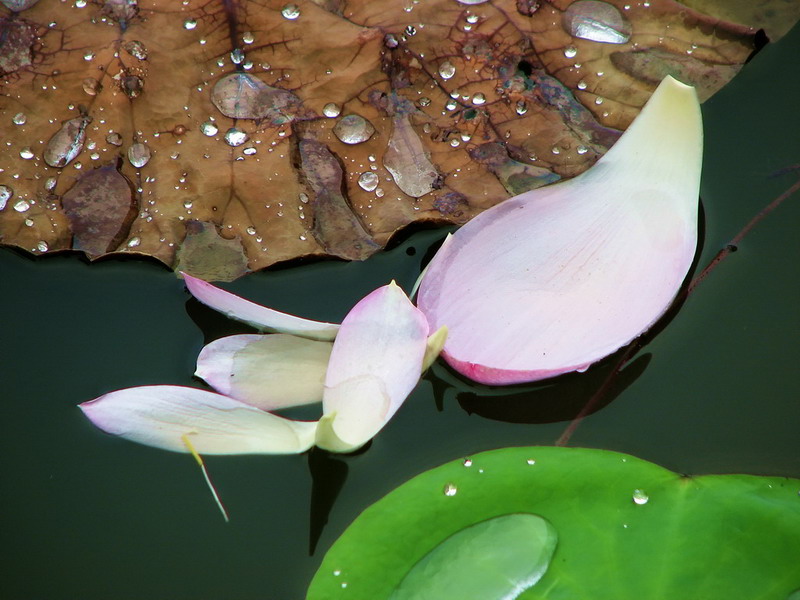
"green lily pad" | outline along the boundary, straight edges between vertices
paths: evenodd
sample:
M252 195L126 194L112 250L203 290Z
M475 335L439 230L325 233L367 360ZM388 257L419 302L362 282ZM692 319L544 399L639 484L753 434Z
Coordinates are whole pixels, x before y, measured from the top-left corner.
M785 600L800 587L800 479L735 475L683 476L632 456L601 450L547 447L501 449L452 462L419 475L366 510L330 549L310 586L307 599L352 598L389 599L413 577L417 598L440 598L434 575L427 595L419 566L438 553L447 553L447 544L476 524L507 515L536 514L552 524L559 541L550 565L536 585L508 598L622 600L629 598L676 598ZM487 560L509 549L500 536L485 544ZM466 582L475 577L470 561L462 570ZM448 597L468 597L459 593Z

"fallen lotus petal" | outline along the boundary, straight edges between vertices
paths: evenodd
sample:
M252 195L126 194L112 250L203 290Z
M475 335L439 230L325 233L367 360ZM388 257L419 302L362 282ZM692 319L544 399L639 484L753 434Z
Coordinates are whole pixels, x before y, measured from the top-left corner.
M196 375L202 378L218 392L264 410L273 410L322 401L324 381L332 346L330 342L312 340L285 334L259 335L255 333L221 338L205 346L198 357Z
M233 319L247 323L261 330L272 331L291 334L311 339L322 340L332 340L336 335L339 325L305 319L270 309L240 297L186 273L182 273L187 287L191 294L199 301Z
M333 451L347 451L360 447L375 435L395 413L416 385L421 375L428 342L428 325L423 314L411 303L403 291L393 283L375 290L355 305L344 319L333 346L325 383L323 402L324 415L334 415L318 433L317 445Z
M132 441L167 450L190 453L193 449L202 454L286 454L303 452L312 446L317 423L288 420L219 394L199 389L166 385L156 385L130 388L112 392L80 405L81 410L99 428L109 433ZM184 435L191 443L190 447L184 440Z
M485 384L508 384L537 380L576 370L580 371L622 347L650 328L669 307L689 270L696 250L698 201L702 150L702 123L695 90L667 76L635 121L608 153L589 170L571 180L527 192L489 209L461 228L433 259L419 289L418 304L432 328L446 325L450 332L442 354L458 372Z

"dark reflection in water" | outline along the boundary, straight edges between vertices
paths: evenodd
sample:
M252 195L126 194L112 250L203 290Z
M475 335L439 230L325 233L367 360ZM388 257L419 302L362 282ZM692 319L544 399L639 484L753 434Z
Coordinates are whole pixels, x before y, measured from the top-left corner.
M312 487L310 503L309 542L309 556L313 556L334 504L345 483L348 473L348 466L344 461L325 451L314 447L308 454L308 465L312 480Z
M583 373L570 373L542 382L504 387L494 387L477 384L464 379L441 361L435 363L426 377L432 384L437 405L442 409L445 395L450 390L454 390L455 399L467 413L502 422L535 424L569 421L577 417L611 377L608 387L585 414L591 414L608 405L635 381L646 369L652 358L651 354L643 354L614 375L618 362L616 355Z

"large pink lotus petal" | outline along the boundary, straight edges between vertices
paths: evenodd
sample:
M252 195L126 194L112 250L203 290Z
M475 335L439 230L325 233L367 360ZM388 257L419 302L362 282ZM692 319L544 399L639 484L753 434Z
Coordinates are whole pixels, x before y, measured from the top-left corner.
M247 323L263 331L272 331L291 334L311 339L333 341L340 326L334 324L315 321L301 318L268 308L242 298L186 273L182 273L187 287L191 294L199 301L233 319Z
M450 331L442 354L456 370L477 381L489 384L509 384L540 379L585 368L622 347L651 327L671 304L688 271L696 251L698 199L702 151L702 123L695 90L667 76L630 128L594 167L574 179L525 193L486 211L460 229L433 259L420 287L418 302L432 329L446 324Z
M176 386L156 385L130 388L112 392L80 405L81 410L99 428L111 434L146 445L178 452L191 452L182 436L187 436L192 446L201 454L281 454L300 453L310 448L314 441L316 422L290 421L221 395L198 389Z
M284 334L272 334L268 335L246 334L221 338L205 346L198 357L196 375L202 378L218 392L264 410L272 410L322 401L325 375L332 346L331 342L317 341Z
M428 326L424 316L408 299L404 292L393 283L372 292L353 307L344 320L334 343L326 377L323 404L324 415L334 415L329 420L338 444L326 443L324 438L318 437L317 444L333 451L352 450L364 444L376 434L395 413L416 385L420 377L427 345Z

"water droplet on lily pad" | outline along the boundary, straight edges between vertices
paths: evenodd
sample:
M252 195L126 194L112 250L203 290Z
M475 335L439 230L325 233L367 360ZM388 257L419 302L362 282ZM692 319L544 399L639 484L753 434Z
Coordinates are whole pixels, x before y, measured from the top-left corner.
M450 497L455 496L457 493L457 486L452 483L448 483L444 485L443 491L444 495Z
M358 182L359 186L366 191L370 192L375 190L377 187L379 182L379 178L376 173L370 171L361 173L359 177Z
M640 505L644 505L649 501L649 497L647 493L640 489L635 489L633 492L632 499L635 504Z
M19 199L14 205L14 210L21 213L25 212L29 210L31 205L28 201L24 199Z
M95 95L101 90L101 86L98 80L92 77L83 79L82 86L85 93L91 96Z
M184 29L188 30L192 30L196 28L198 22L194 19L190 18L184 21L183 25Z
M21 112L18 112L12 119L13 123L17 125L23 125L27 122L27 118L25 114Z
M237 128L233 127L228 129L224 136L225 142L230 146L235 147L240 145L246 142L250 137L243 131Z
M134 248L139 246L141 242L140 238L135 236L135 237L130 238L126 244L128 248Z
M46 252L49 250L49 246L46 241L39 241L37 244L37 250L40 252Z
M106 141L111 144L115 146L122 146L122 138L120 134L115 132L110 132L106 137Z
M339 116L341 112L340 106L335 103L331 102L324 106L322 111L324 116L330 118L334 118Z
M210 121L206 121L200 125L200 132L209 137L212 137L218 133L218 128L215 123Z
M300 15L300 11L299 7L295 4L287 4L281 9L281 13L283 17L289 20L293 20L297 19Z
M616 7L609 3L596 0L579 0L570 4L563 14L562 21L563 28L574 37L603 43L622 44L627 43L631 36L631 26L629 21Z
M123 46L124 50L129 54L139 60L146 60L148 55L147 50L145 46L141 41L136 40L132 40L127 42Z
M244 51L240 48L236 48L230 52L231 63L238 65L244 62L245 56Z
M466 467L471 467L473 463L473 461L469 458L465 458L463 461L463 465Z
M455 75L456 71L455 66L451 62L446 60L439 65L438 71L440 76L445 80L451 79Z
M6 206L8 201L13 195L13 190L11 187L4 185L0 185L0 210L4 210Z
M360 115L350 114L340 119L334 127L333 131L337 138L344 143L349 144L357 144L365 142L374 134L375 130L374 126L366 119Z
M90 121L90 117L78 117L67 121L63 123L61 128L51 137L46 146L43 155L44 160L49 166L61 168L67 165L80 153L83 148L86 136L85 131L87 125Z
M515 599L537 584L547 571L558 541L557 531L548 521L536 515L523 513L514 513L487 519L460 529L443 540L416 563L389 596L392 600L447 599L477 598L482 599Z
M472 98L472 104L477 106L482 105L486 102L486 98L484 94L479 92L475 94L474 94Z
M35 156L33 152L30 147L26 147L21 149L19 153L20 157L26 160L30 160L31 159Z
M151 157L151 152L148 146L142 143L134 143L129 147L127 154L129 162L136 168L142 168L148 163Z
M577 54L577 48L574 46L569 46L564 49L563 53L566 58L574 58Z

